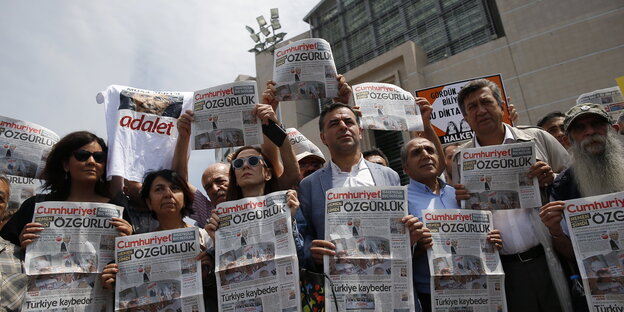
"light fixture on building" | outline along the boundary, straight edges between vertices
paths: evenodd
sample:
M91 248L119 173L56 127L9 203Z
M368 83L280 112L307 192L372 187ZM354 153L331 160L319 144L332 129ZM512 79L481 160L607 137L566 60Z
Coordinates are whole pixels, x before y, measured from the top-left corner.
M250 34L250 38L257 44L251 49L247 52L259 53L267 50L272 51L275 49L275 45L283 40L286 34L287 33L281 32L276 34L274 30L280 29L281 25L279 21L279 12L277 8L269 9L271 14L270 23L267 23L266 19L262 15L256 18L260 30L256 33L252 27L246 25L245 27Z

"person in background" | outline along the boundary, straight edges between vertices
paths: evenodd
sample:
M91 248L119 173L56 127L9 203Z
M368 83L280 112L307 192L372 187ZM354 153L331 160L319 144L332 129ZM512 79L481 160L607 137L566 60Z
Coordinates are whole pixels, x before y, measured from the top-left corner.
M567 151L570 147L570 144L564 130L564 122L565 114L559 111L555 111L548 114L538 121L537 126L540 127L557 139L564 147Z
M376 148L373 148L369 150L362 153L364 158L365 159L370 162L371 162L387 167L389 166L389 162L387 156L380 149Z

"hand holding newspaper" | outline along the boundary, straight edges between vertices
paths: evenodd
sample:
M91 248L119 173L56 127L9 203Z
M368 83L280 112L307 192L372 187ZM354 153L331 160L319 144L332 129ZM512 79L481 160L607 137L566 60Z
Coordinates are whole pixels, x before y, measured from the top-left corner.
M624 311L624 192L615 193L566 201L564 205L564 214L575 256L582 277L585 294L590 311Z
M470 311L507 311L504 286L504 275L498 252L494 245L487 241L487 235L493 229L493 225L491 212L457 209L427 209L422 211L424 225L431 230L433 241L433 247L427 250L431 279L431 304L434 311L447 308L469 307Z
M326 192L325 240L332 242L336 247L336 257L324 256L324 272L333 280L333 284L326 284L325 294L328 299L325 306L328 311L334 311L337 302L339 311L350 310L391 311L404 309L410 311L414 309L412 274L412 266L410 261L411 249L408 230L401 220L406 216L408 210L406 197L407 192L405 187L358 187L354 188L333 188ZM333 292L328 288L333 286Z
M300 309L299 273L297 255L292 234L291 212L287 205L287 191L281 191L258 197L251 197L219 204L215 211L219 218L219 227L215 234L215 254L219 307L220 311L255 309L265 311L288 311Z

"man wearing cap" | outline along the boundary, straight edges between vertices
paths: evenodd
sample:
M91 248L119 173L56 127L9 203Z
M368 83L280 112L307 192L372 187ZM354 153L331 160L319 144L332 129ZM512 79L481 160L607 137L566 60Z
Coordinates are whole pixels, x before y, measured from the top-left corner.
M494 227L500 230L504 244L500 252L505 275L506 297L509 311L559 311L569 307L569 295L561 268L550 248L551 242L547 237L547 229L540 220L536 209L512 209L493 212ZM529 178L537 177L543 194L543 201L547 199L545 188L554 181L555 174L565 169L569 161L569 156L565 149L553 136L538 128L518 128L503 124L503 102L500 90L496 84L486 79L477 79L466 84L458 94L458 103L462 114L474 132L474 138L458 149L524 142L535 142L536 146L535 151L537 160L527 173ZM470 192L462 185L455 185L457 200L465 200L470 198ZM461 181L459 166L459 153L455 152L453 178L456 182ZM560 300L552 300L558 296ZM556 288L555 285L564 285Z
M567 200L624 191L624 146L617 138L616 127L612 125L612 120L601 104L577 104L567 112L564 123L565 133L571 145L570 151L573 157L573 162L571 166L560 174L553 183L551 195L554 200L540 208L540 217L549 230L556 250L569 259L574 259L574 254L569 237L567 235L567 227L563 225L563 214L564 204L563 200Z
M303 179L317 170L323 167L325 159L319 148L296 129L294 128L288 128L286 131L290 142L296 155L296 159L299 165L300 173L299 179Z

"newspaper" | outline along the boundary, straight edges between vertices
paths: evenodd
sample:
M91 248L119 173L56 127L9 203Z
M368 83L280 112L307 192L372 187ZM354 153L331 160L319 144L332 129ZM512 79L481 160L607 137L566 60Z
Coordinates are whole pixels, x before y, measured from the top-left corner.
M115 258L119 271L116 276L115 297L115 311L204 311L201 263L196 258L201 251L200 244L199 229L195 227L155 232L128 236L120 236L115 239Z
M477 148L468 148L460 151L461 182L471 193L470 199L462 201L462 208L481 210L496 210L541 207L541 197L537 177L531 179L527 176L529 169L536 161L534 142L520 143L499 145Z
M619 119L620 114L624 112L624 98L619 87L616 86L614 87L597 90L587 93L585 93L579 96L576 101L577 104L587 103L602 104L610 116L615 120Z
M300 303L299 276L297 254L293 238L290 212L286 200L286 190L259 197L250 197L235 201L224 202L218 205L215 211L220 220L219 228L216 232L215 265L217 277L219 311L297 311L301 310Z
M22 307L23 311L38 311L48 309L60 309L74 307L76 311L109 311L112 307L108 299L111 293L101 287L99 275L106 264L113 261L114 239L118 232L110 222L110 217L122 217L123 207L105 203L63 202L50 201L36 204L32 222L41 223L45 230L39 233L40 237L26 248L24 270L31 278L26 298Z
M493 229L492 215L490 211L481 211L457 209L427 209L422 211L424 225L431 231L433 242L433 247L427 250L431 277L431 289L432 311L468 311L481 312L490 311L494 312L507 311L504 284L504 274L498 251L495 246L487 241L487 233Z
M473 133L470 127L464 118L458 104L458 94L462 87L472 80L482 78L489 80L497 84L501 92L503 104L503 122L512 125L509 115L507 99L503 84L501 74L480 77L470 79L427 88L415 91L417 97L425 97L432 104L433 110L431 114L431 122L440 139L441 143L445 144L467 140L473 138Z
M40 179L25 177L10 175L4 175L9 180L10 184L10 196L7 211L14 211L18 210L22 203L27 199L31 197L36 195L37 191L43 184Z
M408 214L407 191L405 187L355 187L329 189L326 194L325 239L336 245L336 257L326 256L324 262L324 272L331 277L333 292L327 286L325 291L327 311L335 311L336 301L339 311L357 310L386 311L414 311L412 266L411 261L411 247L408 230L400 220Z
M286 130L287 136L289 141L292 146L294 154L297 155L301 155L304 153L312 154L325 159L321 151L314 143L309 140L295 128L287 128Z
M284 46L275 50L273 73L273 78L276 83L276 94L278 101L291 101L308 99L332 98L338 96L338 83L336 79L337 73L332 54L330 45L327 41L317 38L300 40Z
M414 97L408 92L395 85L384 83L364 83L353 86L355 103L359 107L362 114L361 120L363 129L402 131L424 131L422 118L419 107L415 102Z
M132 181L142 182L146 172L171 167L176 142L178 134L176 124L181 112L191 108L193 92L152 91L117 85L111 85L105 90L99 93L96 98L98 103L104 103L105 107L108 143L107 177L108 181L114 176L120 176Z
M590 311L602 312L609 311L624 311L624 192L615 193L566 201L564 213L578 266L582 277L586 297Z
M4 175L10 180L10 190L11 194L7 211L16 211L24 201L35 194L38 187L42 185L41 181L36 179L42 172L49 152L54 144L59 141L59 136L55 133L48 129L36 124L3 116L0 116L0 174Z
M194 93L194 106L195 120L192 126L192 148L196 150L261 144L264 140L260 121L252 113L257 102L257 86L255 81L240 81L201 90Z

